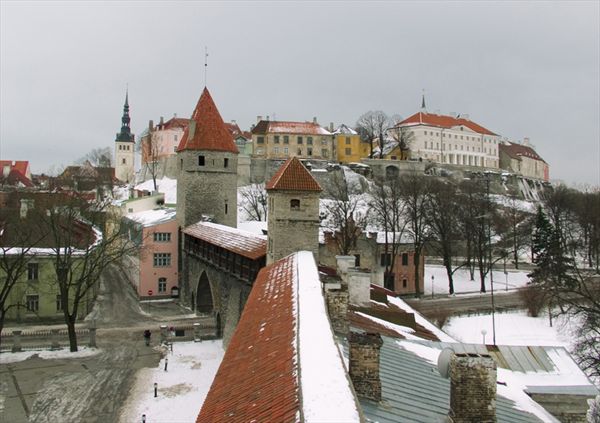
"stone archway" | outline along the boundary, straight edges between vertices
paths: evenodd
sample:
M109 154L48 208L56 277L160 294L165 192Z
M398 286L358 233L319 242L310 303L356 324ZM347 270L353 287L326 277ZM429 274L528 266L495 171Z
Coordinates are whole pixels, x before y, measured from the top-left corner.
M203 271L200 277L196 291L196 299L195 303L196 307L196 311L200 313L212 313L214 308L212 291L210 283L206 271Z

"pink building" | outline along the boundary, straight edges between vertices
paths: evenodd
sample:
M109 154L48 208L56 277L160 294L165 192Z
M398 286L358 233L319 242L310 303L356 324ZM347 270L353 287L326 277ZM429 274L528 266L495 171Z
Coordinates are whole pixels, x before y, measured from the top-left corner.
M127 237L139 247L139 255L131 258L138 266L134 266L130 273L130 277L137 290L140 299L161 298L169 298L173 296L178 296L179 291L178 282L178 255L176 210L171 208L163 208L152 210L132 213L125 216L125 227L128 232Z

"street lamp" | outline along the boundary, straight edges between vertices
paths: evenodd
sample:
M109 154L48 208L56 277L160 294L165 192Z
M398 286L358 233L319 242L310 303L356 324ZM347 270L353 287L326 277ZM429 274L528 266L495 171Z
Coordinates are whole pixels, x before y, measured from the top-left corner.
M481 333L483 337L483 343L485 346L485 337L487 333L487 330L486 329L482 329L481 332Z
M432 292L432 299L434 299L434 275L431 276Z

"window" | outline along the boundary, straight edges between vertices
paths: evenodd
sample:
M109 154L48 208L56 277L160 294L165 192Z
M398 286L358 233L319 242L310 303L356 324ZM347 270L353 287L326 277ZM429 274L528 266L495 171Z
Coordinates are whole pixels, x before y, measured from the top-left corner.
M228 168L229 160L228 158L224 158L224 168Z
M122 150L122 145L119 145L119 150Z
M154 267L167 267L171 266L171 254L169 253L154 253L153 258L153 263Z
M264 144L264 138L263 136L259 136L258 138L257 136L257 144Z
M177 150L177 146L173 146L173 152L176 152Z
M289 151L288 147L284 147L284 154L287 155L288 155Z
M350 145L351 143L351 139L350 137L346 137L345 139L345 143L346 145Z
M205 164L205 156L198 156L198 165L200 166L204 166Z
M424 135L427 135L427 131L424 131Z
M402 256L402 264L403 266L407 266L408 264L408 253L403 253Z
M380 265L383 266L391 265L391 253L382 253L381 256L380 261Z
M174 136L174 141L177 142L178 140L178 136L176 133Z
M30 280L37 280L38 278L38 263L29 263L28 266L28 275L27 279Z
M349 156L350 155L352 154L352 149L350 148L345 148L345 155Z
M302 149L300 148L298 148L297 153L298 155L302 155Z
M167 288L167 279L163 277L162 277L158 279L158 293L165 293Z
M27 295L26 298L26 310L29 312L38 312L39 308L39 295L35 294L31 295Z
M157 242L170 242L171 240L171 233L167 232L155 232L153 235L154 241Z
M280 136L279 135L275 135L277 136L274 136L274 142L275 144L279 144L280 140Z
M225 214L227 215L228 213L228 204L229 203L225 202L224 209Z
M279 153L279 149L278 147L274 147L273 150L274 154L278 154Z
M324 136L321 141L322 145L327 145L327 140Z
M322 156L324 157L328 157L329 153L329 150L327 149L322 149Z
M313 143L313 138L311 137L307 137L307 145L312 145Z
M356 254L354 255L355 257L355 262L354 266L356 267L360 267L360 254Z
M307 154L308 156L312 156L312 152L313 152L312 148L308 148L307 150Z
M297 144L303 144L303 137L299 136L297 138Z
M285 135L284 134L283 139L284 144L289 144L289 136Z
M122 164L126 164L126 160L124 157L122 160Z
M295 210L299 210L300 208L300 200L298 199L294 199L290 200L290 209Z
M407 279L403 279L402 282L402 288L407 288Z
M63 307L62 298L60 294L57 294L56 297L56 312L61 312L63 311Z

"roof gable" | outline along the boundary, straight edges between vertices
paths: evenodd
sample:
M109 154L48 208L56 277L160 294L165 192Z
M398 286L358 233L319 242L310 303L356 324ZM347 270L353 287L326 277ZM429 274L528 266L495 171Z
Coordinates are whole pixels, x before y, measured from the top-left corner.
M311 191L318 192L322 191L320 186L310 173L296 157L294 157L287 160L279 169L267 184L266 187L267 190L279 190L302 191Z
M225 125L223 120L207 88L204 88L188 126L185 129L179 145L177 151L190 150L206 150L238 153L238 150L234 142L231 134Z
M480 125L468 119L456 117L418 112L397 124L401 126L412 124L421 124L435 126L449 129L456 127L463 126L477 133L495 136L498 135Z
M499 148L500 152L504 152L505 153L512 158L519 160L521 160L521 157L526 157L544 162L545 162L537 153L534 149L528 146L520 144L512 143L507 144L500 144Z

